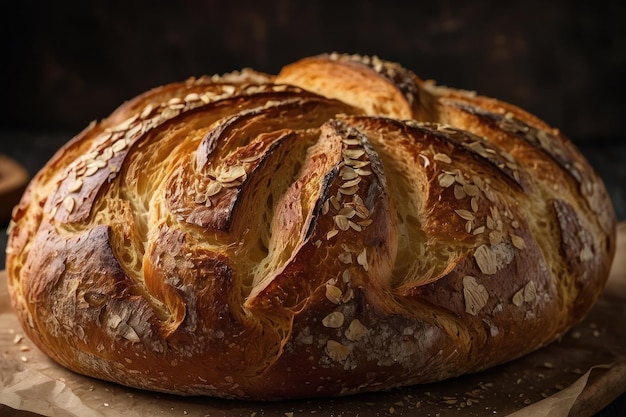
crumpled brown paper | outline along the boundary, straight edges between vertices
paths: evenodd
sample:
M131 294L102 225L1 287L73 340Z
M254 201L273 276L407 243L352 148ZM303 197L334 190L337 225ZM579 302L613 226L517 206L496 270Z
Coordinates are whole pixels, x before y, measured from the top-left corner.
M164 416L237 416L248 417L273 416L340 415L344 417L361 415L378 416L426 415L444 417L462 414L466 416L555 417L591 416L626 391L626 310L626 224L620 224L616 259L606 291L587 318L558 341L526 357L481 373L432 384L410 387L382 393L359 395L335 399L262 403L199 397L182 397L131 389L75 374L55 364L39 351L22 333L9 302L4 271L0 273L0 411L11 411L13 416L33 416L28 413L20 414L20 410L51 417Z
M85 404L65 383L51 378L42 373L30 369L26 369L12 374L12 378L6 382L6 386L1 386L0 402L17 410L25 410L47 416L103 416Z

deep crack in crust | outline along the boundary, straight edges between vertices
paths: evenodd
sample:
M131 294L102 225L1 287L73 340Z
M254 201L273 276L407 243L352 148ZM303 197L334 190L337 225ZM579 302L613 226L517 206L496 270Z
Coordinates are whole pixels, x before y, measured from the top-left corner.
M400 65L369 56L332 54L308 58L285 67L277 77L248 70L158 87L121 105L108 119L92 124L61 149L35 177L14 212L7 253L7 268L13 305L26 333L53 359L74 371L135 387L179 394L264 399L334 396L439 380L486 368L522 355L556 339L586 314L604 287L615 246L615 216L603 183L572 144L556 130L510 104L425 82Z

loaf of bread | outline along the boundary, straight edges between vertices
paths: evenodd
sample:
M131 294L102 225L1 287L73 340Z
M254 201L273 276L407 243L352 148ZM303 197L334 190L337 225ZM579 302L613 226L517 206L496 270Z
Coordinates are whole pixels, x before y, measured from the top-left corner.
M272 75L248 69L220 76L202 77L158 87L122 104L107 118L93 123L62 147L31 181L13 216L7 252L7 267L12 304L27 336L53 360L75 372L137 388L177 394L268 400L337 396L430 382L478 371L518 358L555 340L586 315L603 290L615 249L615 214L604 184L573 144L557 130L515 106L466 91L439 86L394 63L371 57L332 53L303 59Z

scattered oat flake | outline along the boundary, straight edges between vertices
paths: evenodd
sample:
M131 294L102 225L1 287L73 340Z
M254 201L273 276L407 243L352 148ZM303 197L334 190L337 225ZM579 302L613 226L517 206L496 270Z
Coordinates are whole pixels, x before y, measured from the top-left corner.
M69 196L64 199L63 204L65 208L68 213L71 213L73 209L75 204L75 200L71 197L70 198Z
M461 209L455 210L455 212L459 217L460 217L465 220L472 221L476 218L475 217L473 213L467 210Z
M340 187L339 190L340 193L346 195L353 195L357 193L359 189L358 185L353 185L355 186L347 187Z
M475 213L477 212L479 207L478 205L478 201L477 197L472 197L471 201L470 199L470 204L473 212Z
M454 188L454 195L455 199L460 200L466 197L467 196L462 186L458 185L455 185Z
M82 179L76 179L70 186L69 185L68 192L73 192L77 191L82 187L83 181Z
M345 182L340 185L340 188L350 188L355 186L360 183L362 179L359 177L356 178Z
M479 192L479 188L475 185L466 183L463 186L463 188L466 194L472 197L473 197L477 196Z
M585 245L583 249L581 251L579 255L579 257L582 262L586 262L592 260L594 256L591 247L587 245Z
M344 334L348 340L352 341L356 341L364 337L368 334L368 330L358 319L354 319L350 324Z
M357 257L357 263L362 266L366 270L364 271L368 271L367 253L365 247L359 254Z
M334 285L328 284L326 286L326 297L327 299L335 304L340 304L342 296L342 290Z
M512 303L517 307L519 307L524 303L523 288L515 293L512 299Z
M352 254L348 252L342 252L338 257L339 261L346 264L351 264L352 262Z
M477 282L475 278L471 276L465 276L463 279L463 292L465 300L466 312L472 315L476 315L486 304L489 298L489 295L485 287Z
M475 229L474 229L472 233L475 235L481 234L485 232L485 226L480 226Z
M535 281L529 281L524 288L524 301L529 303L535 300L536 296L536 286L534 282Z
M330 358L336 361L342 361L348 358L350 353L350 349L342 344L334 340L331 339L326 342L326 352Z
M347 217L342 215L337 215L333 217L336 225L340 230L345 231L349 229L349 222Z
M479 246L474 253L474 257L480 269L484 274L491 275L495 274L497 272L497 268L496 255L488 246L483 244L484 245Z
M358 224L351 221L348 221L349 227L358 232L360 232L362 229L361 225Z
M521 250L525 249L526 247L524 239L514 234L510 234L511 240L514 247Z
M357 173L353 168L348 166L344 166L340 171L340 175L343 180L352 180L358 177Z
M344 322L344 314L338 311L333 311L335 312L332 312L322 319L322 323L325 327L330 328L338 328L342 326Z
M356 210L353 208L349 206L345 206L339 210L338 215L344 216L348 218L352 218L356 214Z
M455 179L452 175L443 173L445 174L439 174L438 181L439 185L444 188L448 188L449 187L455 183Z

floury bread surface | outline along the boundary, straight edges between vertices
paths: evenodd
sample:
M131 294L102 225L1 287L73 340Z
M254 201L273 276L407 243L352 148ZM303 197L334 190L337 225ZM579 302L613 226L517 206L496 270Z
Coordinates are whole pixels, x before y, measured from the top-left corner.
M604 185L576 148L557 130L511 104L426 82L402 66L372 57L332 54L307 58L286 66L277 76L249 70L160 86L124 103L106 119L93 123L60 149L32 181L15 211L6 255L12 303L25 332L51 359L76 372L134 387L171 393L268 400L342 395L441 380L507 362L555 340L584 317L604 288L615 247L615 217Z

